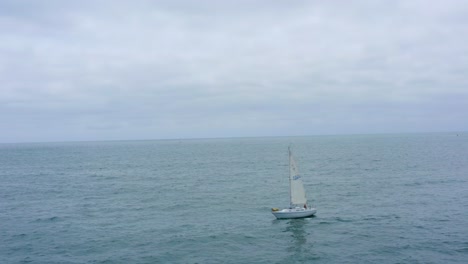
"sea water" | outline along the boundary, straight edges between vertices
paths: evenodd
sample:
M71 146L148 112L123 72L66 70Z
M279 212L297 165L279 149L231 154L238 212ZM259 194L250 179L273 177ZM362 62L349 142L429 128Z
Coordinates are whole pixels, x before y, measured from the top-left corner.
M0 144L0 263L387 263L468 263L468 133L441 133L437 134L407 134L216 139L52 143ZM316 217L291 220L276 220L270 211L272 207L288 206L288 159L287 148L291 143L305 186L308 198L318 211Z

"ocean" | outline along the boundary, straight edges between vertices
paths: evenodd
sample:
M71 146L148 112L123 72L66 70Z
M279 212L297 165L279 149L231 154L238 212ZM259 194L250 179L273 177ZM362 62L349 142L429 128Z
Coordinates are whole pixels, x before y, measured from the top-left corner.
M246 138L170 140L0 144L0 263L468 263L468 133L430 133L426 134L407 134ZM309 200L317 209L316 217L290 220L276 220L271 213L271 207L288 207L288 157L287 148L291 143Z

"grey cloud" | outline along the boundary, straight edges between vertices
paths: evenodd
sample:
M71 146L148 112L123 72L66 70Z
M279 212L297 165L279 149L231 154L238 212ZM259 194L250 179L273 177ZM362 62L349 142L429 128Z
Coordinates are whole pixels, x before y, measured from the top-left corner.
M465 130L467 108L468 32L468 5L458 1L383 1L372 3L366 1L334 2L235 1L139 1L135 3L124 1L82 1L75 3L60 1L1 1L0 8L0 128L6 132L0 135L0 142L107 139L122 139L270 135ZM437 112L452 116L446 119Z

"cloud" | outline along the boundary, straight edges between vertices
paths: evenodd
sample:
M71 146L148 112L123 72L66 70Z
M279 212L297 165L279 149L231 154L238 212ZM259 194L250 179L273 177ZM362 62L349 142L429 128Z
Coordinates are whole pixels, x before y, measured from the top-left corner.
M0 130L5 131L0 137L0 142L32 141L124 139L281 135L466 130L467 96L468 44L468 6L458 1L384 1L373 3L362 1L346 3L298 1L287 3L280 1L239 1L234 2L204 1L141 1L134 3L123 1L81 1L77 3L58 1L1 1L0 7ZM426 113L444 113L425 118Z

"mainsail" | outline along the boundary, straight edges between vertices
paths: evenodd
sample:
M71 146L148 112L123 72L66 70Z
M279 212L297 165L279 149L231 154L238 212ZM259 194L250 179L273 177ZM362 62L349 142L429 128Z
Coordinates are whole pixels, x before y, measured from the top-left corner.
M304 206L307 202L307 201L302 180L300 175L295 161L293 157L290 148L289 151L289 156L290 178L289 177L290 184L290 202L291 206Z

